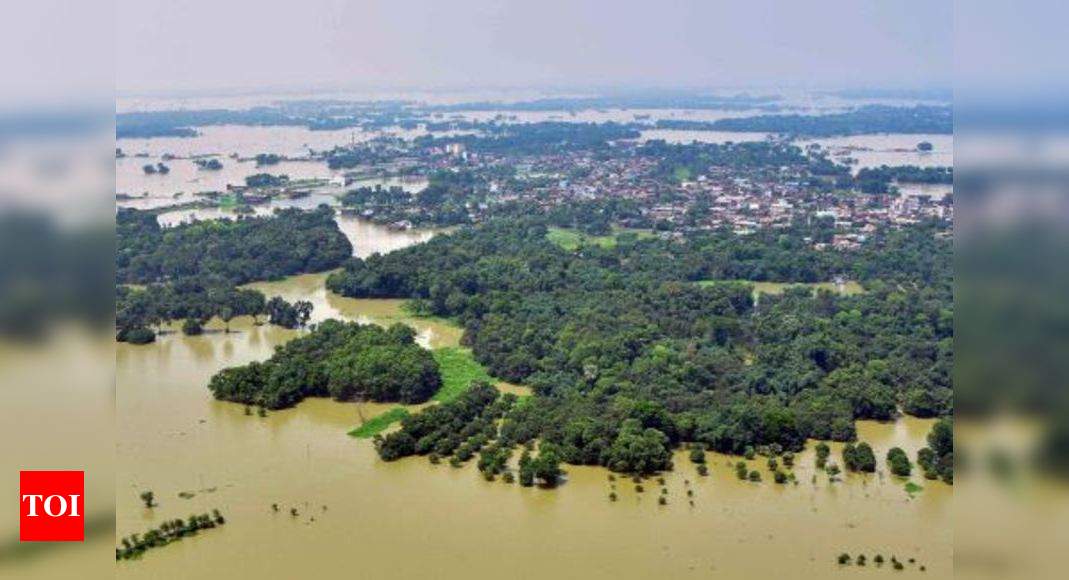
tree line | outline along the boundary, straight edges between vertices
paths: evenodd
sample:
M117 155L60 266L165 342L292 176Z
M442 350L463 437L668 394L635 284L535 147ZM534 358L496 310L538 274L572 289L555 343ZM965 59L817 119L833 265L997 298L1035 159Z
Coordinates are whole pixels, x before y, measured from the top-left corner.
M272 280L299 273L321 271L340 266L352 253L352 246L333 220L333 209L322 207L307 212L296 209L277 210L272 216L195 222L167 228L160 227L154 212L120 209L116 217L117 242L116 257L116 319L118 340L136 343L152 342L156 334L151 328L169 320L186 320L187 333L196 334L205 321L216 315L226 323L236 316L266 316L269 322L291 328L308 323L312 304L305 302L291 304L277 297L268 300L261 292L236 287L257 280Z
M811 137L888 133L931 134L953 134L953 109L948 106L919 105L912 107L899 107L883 105L867 105L846 112L814 115L788 114L778 114L720 119L709 123L710 130L777 133Z
M890 192L892 187L895 183L941 184L953 185L953 168L947 167L889 166L884 165L876 168L862 168L858 173L855 179L858 188L862 193L878 194Z

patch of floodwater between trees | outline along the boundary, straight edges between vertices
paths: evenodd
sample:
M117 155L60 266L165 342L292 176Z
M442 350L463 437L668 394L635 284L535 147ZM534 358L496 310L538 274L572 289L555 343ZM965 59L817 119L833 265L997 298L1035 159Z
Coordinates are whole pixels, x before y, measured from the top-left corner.
M953 166L954 152L954 144L953 135L929 134L896 134L872 134L800 140L794 143L800 147L805 148L812 144L818 144L830 153L832 159L838 162L843 162L849 158L857 161L852 167L855 174L861 169L868 167L914 165L920 167L938 167ZM919 151L918 144L922 142L930 143L933 148L929 151Z
M308 399L294 408L258 416L239 405L213 400L205 385L222 368L269 358L275 347L300 332L238 319L229 334L219 331L191 337L173 332L146 346L117 345L117 537L143 531L169 519L219 508L227 517L227 526L117 565L120 578L338 577L401 578L581 577L586 578L748 578L764 575L792 578L825 578L831 575L865 573L854 567L840 569L833 559L841 552L914 558L927 567L926 578L952 577L951 488L913 475L923 492L906 494L903 480L888 475L882 459L891 446L902 446L912 459L924 444L931 421L907 418L891 423L861 422L858 435L873 445L881 465L878 475L847 475L837 484L815 471L812 445L796 459L797 484L775 485L760 458L750 464L765 475L763 483L739 482L731 466L739 459L708 453L709 477L699 477L684 452L677 453L675 471L664 476L668 505L657 505L661 486L650 480L639 494L627 478L616 478L618 501L610 502L607 470L566 465L567 481L559 490L548 490L484 481L472 462L459 470L416 457L387 464L379 459L370 442L345 435L365 414L372 415L388 407ZM400 301L356 300L334 296L323 288L324 273L253 285L268 294L313 301L316 321L330 316L386 324L401 320L414 326L424 347L455 346L461 331L445 321L408 316ZM415 242L384 237L409 234L381 228L356 247L360 255ZM152 489L159 506L146 509L137 495ZM841 446L831 445L837 463Z

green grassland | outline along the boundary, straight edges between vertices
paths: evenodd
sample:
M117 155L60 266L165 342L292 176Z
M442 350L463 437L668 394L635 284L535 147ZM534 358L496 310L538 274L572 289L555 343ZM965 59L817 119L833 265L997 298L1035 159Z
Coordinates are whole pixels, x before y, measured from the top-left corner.
M641 238L652 237L656 234L648 230L614 229L613 233L608 235L596 236L584 234L574 229L570 229L553 227L549 229L546 239L569 251L574 251L582 245L595 245L605 248L615 247L621 234L632 233Z
M394 407L382 414L372 418L365 422L360 426L350 431L348 435L359 438L369 438L381 432L394 423L400 421L409 415L409 411L402 407Z
M438 362L442 378L442 387L431 399L437 402L447 402L453 400L467 389L473 381L485 381L492 384L496 382L487 372L485 368L475 360L470 349L458 347L446 347L433 350L434 359Z
M475 381L485 381L492 384L496 382L487 372L485 368L474 359L470 349L458 347L442 347L431 352L438 363L442 378L442 386L431 400L440 403L452 401L465 391ZM350 431L349 435L359 438L369 438L383 431L393 424L400 421L410 414L406 408L399 406L390 409L384 413L365 422L360 426Z

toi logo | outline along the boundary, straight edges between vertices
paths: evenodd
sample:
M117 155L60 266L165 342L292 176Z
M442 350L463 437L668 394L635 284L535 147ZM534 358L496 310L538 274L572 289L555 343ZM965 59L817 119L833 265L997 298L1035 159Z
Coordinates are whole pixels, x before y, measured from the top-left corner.
M84 541L84 471L20 471L20 541Z

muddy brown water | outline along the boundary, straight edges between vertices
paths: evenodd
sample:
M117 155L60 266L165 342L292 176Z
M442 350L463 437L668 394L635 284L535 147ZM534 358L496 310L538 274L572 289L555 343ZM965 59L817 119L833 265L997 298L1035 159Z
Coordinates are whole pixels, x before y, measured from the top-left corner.
M359 420L389 408L313 399L263 418L245 415L242 406L213 400L205 384L221 368L268 358L275 347L298 333L238 318L229 334L216 330L197 338L167 333L148 346L117 345L116 366L117 459L116 492L118 536L154 528L164 520L218 508L228 517L228 525L150 552L143 559L116 564L121 578L614 578L825 578L877 573L894 574L889 565L878 571L870 560L877 552L926 565L926 579L952 577L951 487L914 476L923 491L909 496L901 480L887 474L882 459L891 446L901 446L914 458L932 422L907 417L893 423L861 422L858 435L872 444L881 463L879 475L847 475L837 484L815 474L812 445L796 459L797 484L775 485L761 458L750 463L765 476L762 484L738 481L731 466L738 458L709 454L710 475L702 479L682 451L676 457L676 471L665 475L669 505L658 506L659 484L648 480L641 495L627 479L617 478L617 502L610 502L608 472L601 468L566 466L567 482L554 491L484 481L472 463L458 470L417 457L387 464L377 457L370 442L345 435ZM313 301L316 320L335 317L385 324L401 320L414 326L424 347L454 346L461 332L446 321L409 317L400 301L354 300L332 295L323 288L324 273L253 285L268 294ZM841 552L869 554L869 568L839 568L834 559ZM137 496L148 488L154 490L159 506L145 509ZM370 239L392 235L384 229L368 234ZM391 238L382 247L414 243ZM908 566L905 575L921 575L916 566ZM840 446L833 444L833 458L838 462ZM685 493L693 489L693 507ZM370 252L367 242L357 252Z

